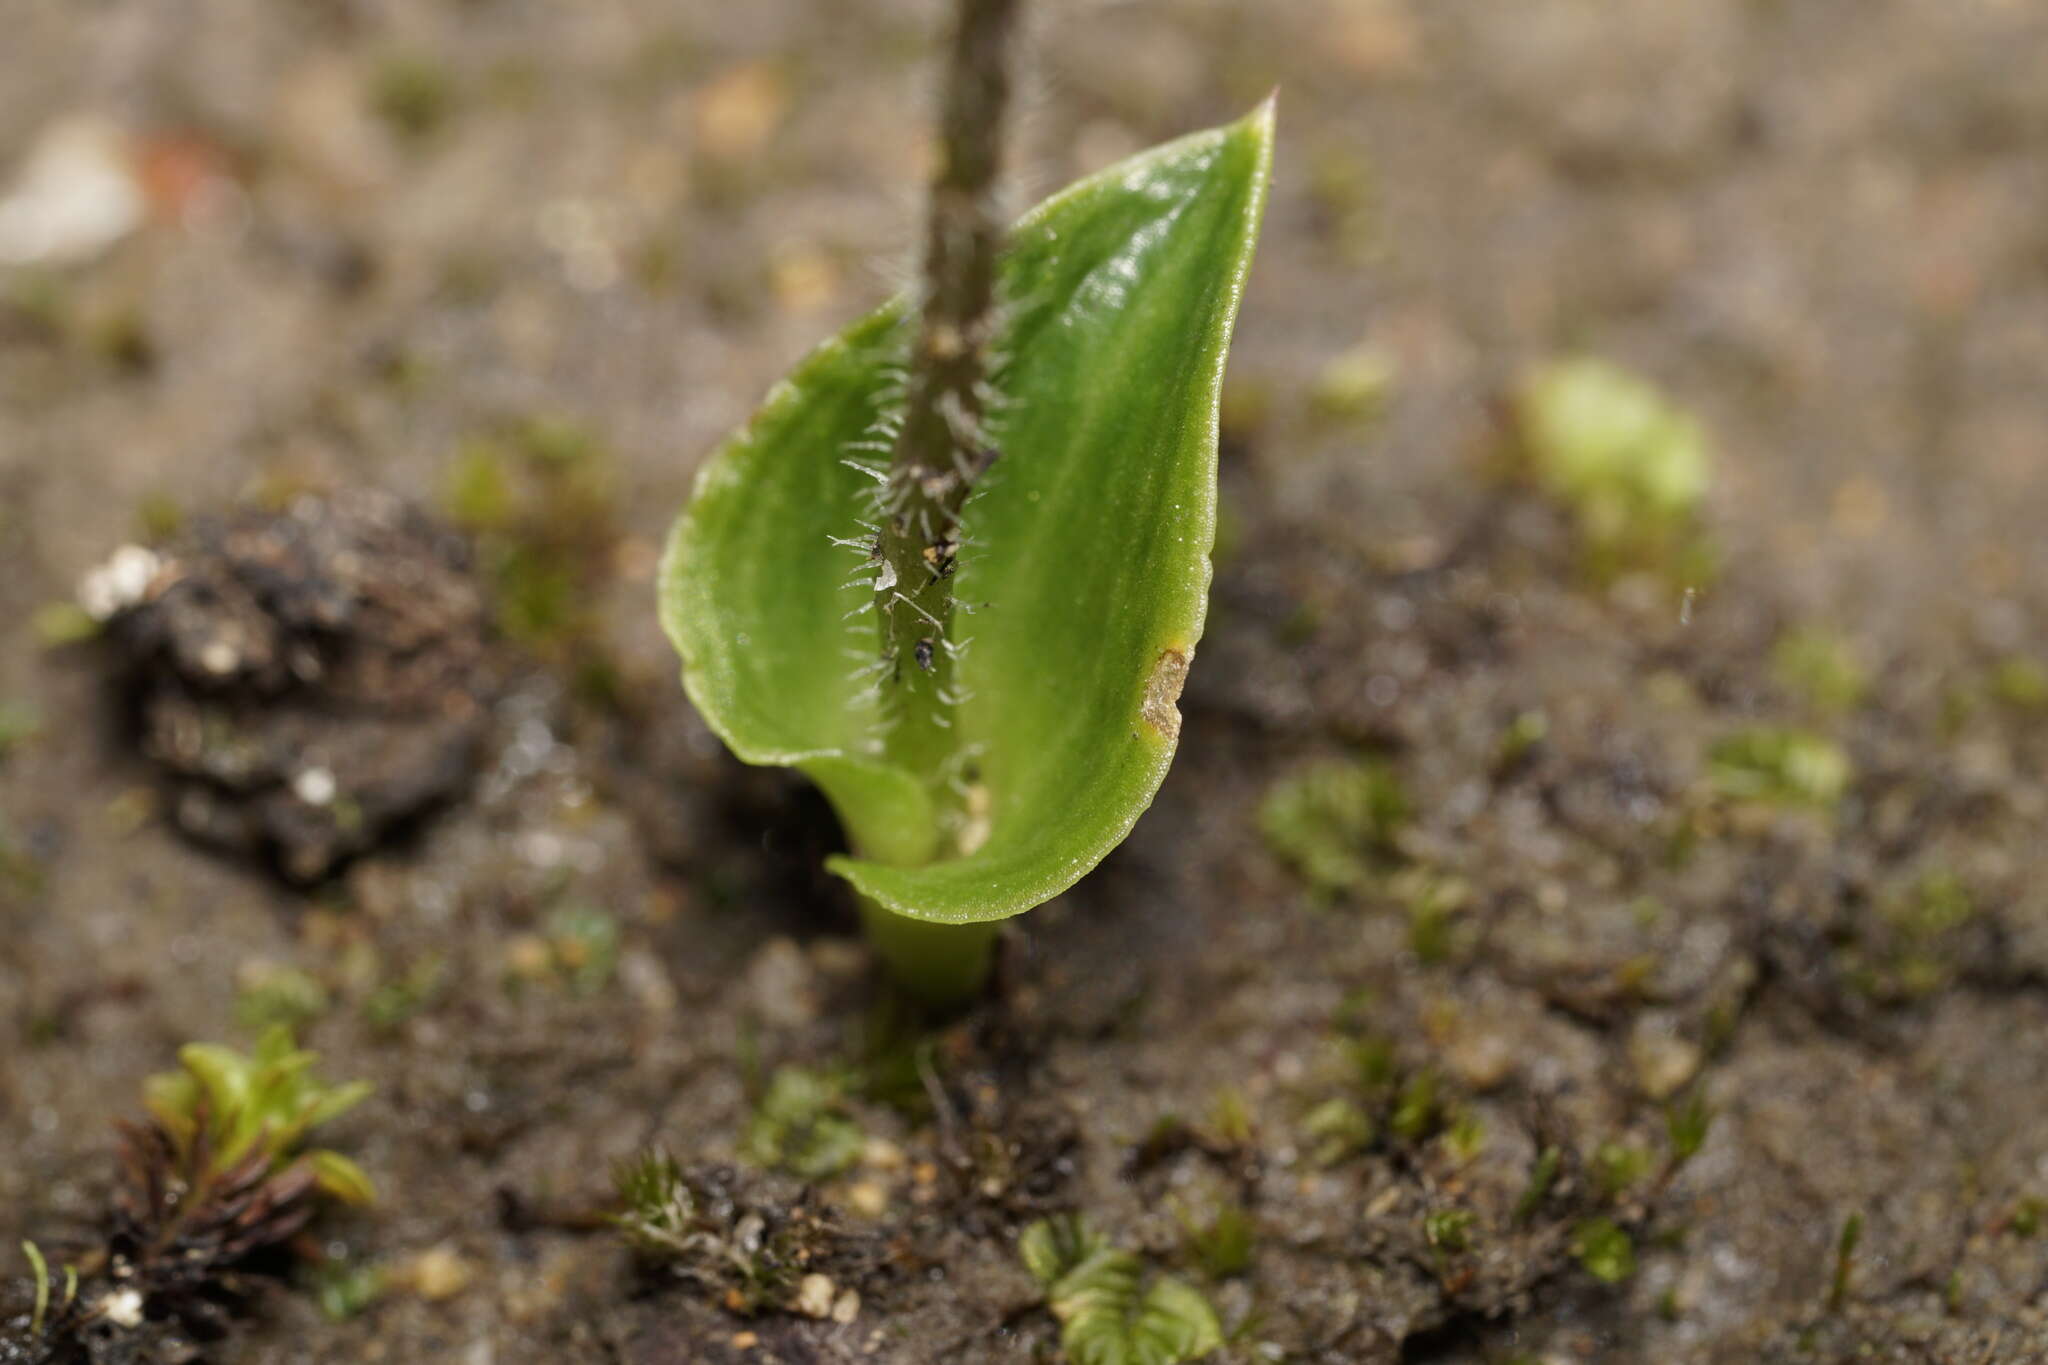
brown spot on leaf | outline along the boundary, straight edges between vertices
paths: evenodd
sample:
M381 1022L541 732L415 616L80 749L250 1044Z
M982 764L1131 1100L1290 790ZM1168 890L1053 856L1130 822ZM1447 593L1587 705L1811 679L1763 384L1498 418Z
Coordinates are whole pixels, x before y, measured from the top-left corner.
M1170 742L1177 738L1181 720L1176 704L1185 683L1189 664L1189 654L1180 648L1170 646L1158 656L1147 679L1141 713L1143 720L1155 731Z

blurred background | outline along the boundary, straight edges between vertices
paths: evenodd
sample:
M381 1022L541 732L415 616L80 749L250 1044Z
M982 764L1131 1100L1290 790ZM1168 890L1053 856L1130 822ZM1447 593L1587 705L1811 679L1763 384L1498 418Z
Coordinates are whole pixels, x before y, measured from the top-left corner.
M1877 1342L1896 1359L2027 1360L2046 1265L2015 1220L2048 1190L2048 904L2040 844L2048 632L2048 7L2039 0L1046 0L1032 4L1015 201L1280 93L1277 179L1228 377L1216 616L1189 688L1182 763L1129 849L1031 926L1013 1035L951 1034L956 1073L1022 1099L969 1117L1010 1136L1063 1095L1064 1171L1034 1200L1096 1208L1146 1244L1177 1245L1162 1194L1221 1178L1186 1150L1137 1175L1124 1159L1161 1114L1204 1112L1226 1081L1257 1111L1267 1251L1215 1293L1297 1360L1807 1360ZM866 977L816 855L833 834L800 789L728 766L682 702L651 605L658 544L700 461L806 349L910 281L943 6L918 0L6 0L0 51L0 824L0 1009L23 1045L0 1068L0 1241L92 1214L106 1122L184 1038L233 1035L241 999L287 969L332 1003L302 1020L341 1070L379 1080L353 1148L399 1197L336 1241L403 1273L387 1307L336 1326L292 1306L229 1359L716 1359L741 1329L702 1304L623 1302L617 1249L507 1214L493 1199L600 1201L609 1162L652 1137L728 1159L753 1099L738 1054L816 1061L858 1048ZM115 667L88 642L118 546L171 544L238 507L266 516L347 490L394 493L452 529L499 670L470 775L419 781L453 811L389 849L197 808L158 785L177 759L106 697ZM1297 1123L1332 1031L1357 1026L1461 1095L1495 1136L1476 1168L1380 1156L1310 1175ZM1003 1194L921 1253L955 1278L950 1306L900 1290L889 1360L1019 1358L1049 1340L1003 1249L1030 1205ZM1644 1259L1613 1291L1572 1269L1603 1145L1662 1142L1664 1105L1698 1093L1722 1116L1687 1174L1614 1203ZM1405 833L1348 828L1289 774L1365 754L1404 784ZM1509 1213L1545 1143L1586 1155L1573 1217L1527 1227ZM1512 1243L1453 1274L1418 1219L1464 1200ZM1619 467L1579 423L1646 425L1649 468ZM1868 1216L1849 1309L1828 1289L1849 1215ZM365 1002L428 976L449 982L381 1024ZM283 862L287 878L195 850L171 828ZM917 1156L929 1129L878 1108L864 1121ZM862 1338L767 1333L839 1361ZM418 1288L428 1252L469 1278Z

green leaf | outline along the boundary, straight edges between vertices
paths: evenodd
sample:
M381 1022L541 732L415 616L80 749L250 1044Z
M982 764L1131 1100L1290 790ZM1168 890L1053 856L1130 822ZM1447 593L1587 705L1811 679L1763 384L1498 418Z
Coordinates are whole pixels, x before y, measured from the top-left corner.
M987 795L985 834L968 855L938 862L931 773L911 773L883 761L877 704L855 666L878 651L871 587L841 543L857 541L867 475L843 462L888 414L890 376L908 345L903 302L880 309L813 353L706 467L671 537L660 584L664 622L683 659L685 689L709 723L744 761L799 767L820 784L844 820L855 855L829 864L881 907L918 919L952 924L1004 919L1066 889L1122 840L1162 783L1178 737L1177 695L1203 626L1215 521L1216 420L1225 353L1262 211L1273 137L1270 104L1236 124L1178 140L1082 181L1040 206L1017 226L1006 252L1002 456L968 505L957 582L961 635L974 641L956 671L963 698L953 718Z
M1114 1248L1076 1215L1065 1215L1033 1223L1019 1239L1019 1253L1029 1271L1045 1287L1047 1305L1062 1325L1062 1344L1073 1365L1178 1365L1218 1349L1223 1343L1222 1329L1213 1308L1199 1292L1173 1277L1160 1276L1144 1287L1144 1264L1136 1254Z
M348 1157L329 1149L317 1149L306 1153L304 1158L313 1172L319 1189L344 1203L361 1206L372 1204L375 1199L374 1186L358 1164Z

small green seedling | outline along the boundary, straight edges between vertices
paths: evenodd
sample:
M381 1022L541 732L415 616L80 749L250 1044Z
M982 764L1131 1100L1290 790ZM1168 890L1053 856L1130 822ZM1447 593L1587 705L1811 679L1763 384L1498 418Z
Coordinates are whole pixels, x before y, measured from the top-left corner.
M1593 1277L1609 1285L1622 1283L1633 1275L1636 1267L1634 1244L1630 1234L1611 1219L1604 1217L1591 1217L1574 1226L1569 1245L1570 1252Z
M1173 1365L1197 1359L1223 1346L1223 1331L1213 1308L1197 1290L1172 1276L1158 1276L1146 1285L1144 1261L1136 1254L1116 1248L1078 1215L1062 1215L1031 1224L1019 1239L1019 1255L1045 1292L1047 1305L1061 1324L1061 1342L1071 1365Z
M1334 760L1315 763L1275 783L1261 802L1258 825L1270 849L1299 873L1319 900L1362 889L1370 881L1377 861L1392 853L1395 837L1410 814L1407 799L1397 777L1383 762Z
M1846 792L1854 773L1850 760L1837 744L1815 733L1787 728L1756 725L1731 734L1713 744L1709 756L1709 772L1714 789L1727 798L1770 805L1805 806L1832 809Z
M366 1098L372 1088L365 1082L325 1086L310 1073L317 1054L296 1048L289 1029L278 1024L269 1029L247 1056L221 1045L194 1043L179 1049L181 1070L149 1077L144 1086L144 1104L180 1152L191 1152L203 1143L211 1168L228 1171L259 1148L268 1154L272 1171L303 1164L320 1190L345 1203L368 1204L375 1196L369 1179L351 1159L329 1149L303 1149L304 1138L313 1129L340 1116Z
M1536 483L1573 511L1591 568L1602 576L1635 567L1689 570L1697 557L1696 522L1707 490L1711 466L1710 448L1701 426L1643 380L1604 361L1584 358L1556 362L1537 371L1519 388L1515 407L1521 447Z
M745 1157L763 1167L782 1169L806 1180L825 1180L850 1168L861 1156L866 1139L857 1122L845 1110L846 1083L841 1076L786 1065L775 1072L747 1128L741 1148Z
M684 688L709 724L745 762L799 768L825 791L852 847L827 865L856 888L875 947L909 988L935 1001L959 1000L983 979L995 924L1062 893L1122 841L1161 785L1180 734L1176 702L1203 627L1215 525L1218 406L1226 351L1266 194L1273 128L1270 103L1238 123L1171 142L1082 181L1042 204L1009 231L979 288L983 306L962 308L942 268L918 307L899 299L815 350L704 468L667 547L660 585L662 620L682 658ZM947 160L934 211L980 187L949 183Z

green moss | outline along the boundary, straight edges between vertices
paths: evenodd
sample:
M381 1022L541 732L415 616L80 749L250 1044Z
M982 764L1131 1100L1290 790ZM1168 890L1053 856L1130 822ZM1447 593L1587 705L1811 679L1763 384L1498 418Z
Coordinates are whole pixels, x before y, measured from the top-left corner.
M1309 1112L1302 1121L1301 1130L1309 1145L1311 1161L1319 1167L1333 1166L1368 1149L1375 1139L1377 1131L1374 1121L1359 1105L1348 1099L1337 1097L1324 1101Z
M1571 1253L1589 1274L1606 1284L1619 1284L1633 1276L1636 1264L1633 1241L1627 1232L1610 1219L1602 1216L1580 1221L1573 1229L1570 1244Z
M235 1016L238 1026L250 1033L260 1035L279 1025L295 1033L326 1012L330 1005L329 993L323 984L306 972L294 968L271 967L250 974L243 982L235 1001Z
M1685 1099L1674 1102L1667 1111L1666 1118L1670 1168L1674 1171L1689 1162L1703 1146L1711 1128L1712 1114L1703 1094L1695 1093Z
M386 1291L385 1277L381 1268L373 1263L338 1257L328 1257L307 1265L301 1272L302 1286L311 1293L322 1314L330 1321L339 1322L357 1317L375 1303Z
M1398 372L1394 358L1381 348L1368 344L1361 344L1345 350L1327 361L1315 376L1309 395L1310 408L1320 416L1364 424L1377 420L1390 400Z
M42 722L40 711L33 703L0 698L0 762L4 762L17 747L35 738L41 732Z
M1319 897L1361 889L1370 879L1376 862L1392 852L1395 836L1408 817L1409 805L1398 779L1387 765L1378 762L1326 761L1313 764L1273 785L1261 805L1258 818L1261 833L1273 853L1293 868Z
M1440 965L1458 954L1460 936L1457 931L1457 917L1469 898L1469 887L1461 878L1416 869L1413 876L1405 874L1394 887L1410 914L1409 943L1419 963L1426 965Z
M1652 386L1613 365L1591 358L1553 362L1534 373L1520 388L1515 405L1522 450L1537 484L1571 510L1592 567L1603 574L1632 566L1691 572L1698 553L1697 524L1712 473L1706 434L1694 419L1674 407Z
M1820 626L1808 626L1788 632L1774 646L1771 658L1772 673L1780 685L1802 698L1813 709L1825 714L1847 712L1859 706L1868 694L1868 675L1842 637Z
M1519 713L1503 732L1497 750L1495 765L1497 770L1504 771L1516 767L1528 758L1547 737L1549 725L1546 713L1540 710L1530 710Z
M146 495L137 506L137 528L143 539L153 543L162 543L175 537L184 527L185 515L182 506L170 495L159 492Z
M495 531L506 527L514 513L514 495L506 452L496 443L484 438L474 438L462 445L450 467L443 502L452 520L471 531Z
M1445 1254L1458 1254L1470 1249L1475 1216L1471 1211L1459 1209L1434 1210L1425 1216L1423 1226L1425 1237L1432 1250Z
M443 63L419 53L400 53L387 56L377 67L371 80L370 107L406 140L421 141L440 129L454 112L455 87Z
M434 955L421 960L400 976L381 983L364 998L360 1011L365 1023L374 1034L387 1037L397 1032L404 1024L431 1004L441 993L446 981L446 965L441 957Z
M2030 711L2048 710L2048 667L2033 659L2015 656L2002 661L1993 671L1991 685L1992 695L2007 706Z
M100 623L82 607L72 601L52 601L36 609L31 618L31 628L39 643L46 649L60 648L95 638L100 633Z
M492 585L495 622L502 634L571 670L580 696L601 701L615 691L615 673L597 642L594 603L599 586L613 575L612 552L619 538L614 513L615 465L607 448L587 427L560 416L527 417L462 442L447 469L442 500L451 518L474 535L479 563Z
M1189 1257L1212 1280L1229 1278L1243 1274L1250 1266L1253 1254L1255 1230L1251 1217L1240 1203L1230 1199L1220 1204L1207 1219L1199 1218L1184 1206L1176 1203L1175 1214L1182 1227Z
M1441 1126L1442 1114L1438 1093L1438 1082L1435 1072L1425 1069L1410 1076L1400 1091L1388 1121L1389 1130L1397 1137L1408 1142L1419 1142L1430 1136Z
M1624 1195L1648 1176L1653 1163L1652 1154L1646 1149L1632 1144L1610 1141L1601 1144L1594 1152L1590 1168L1595 1183L1604 1197L1612 1200Z
M846 1109L847 1076L785 1065L775 1072L746 1129L741 1148L743 1156L761 1166L785 1170L805 1180L824 1180L847 1170L858 1160L866 1144L862 1130Z
M1516 1224L1525 1224L1531 1219L1549 1194L1559 1173L1562 1159L1561 1149L1553 1145L1542 1149L1532 1166L1528 1181L1514 1208L1513 1219Z
M618 1165L612 1174L620 1208L611 1221L637 1255L713 1292L720 1305L743 1315L791 1305L803 1277L832 1247L832 1230L805 1201L753 1200L731 1182L729 1172L685 1172L667 1152L650 1149Z
M609 983L618 958L620 936L616 918L603 911L589 906L569 906L557 910L549 916L546 926L547 938L558 968L576 994L593 995Z
M1845 793L1854 773L1848 757L1837 744L1819 735L1793 728L1754 726L1732 733L1713 744L1709 756L1709 777L1716 792L1730 799L1776 805L1833 808Z

